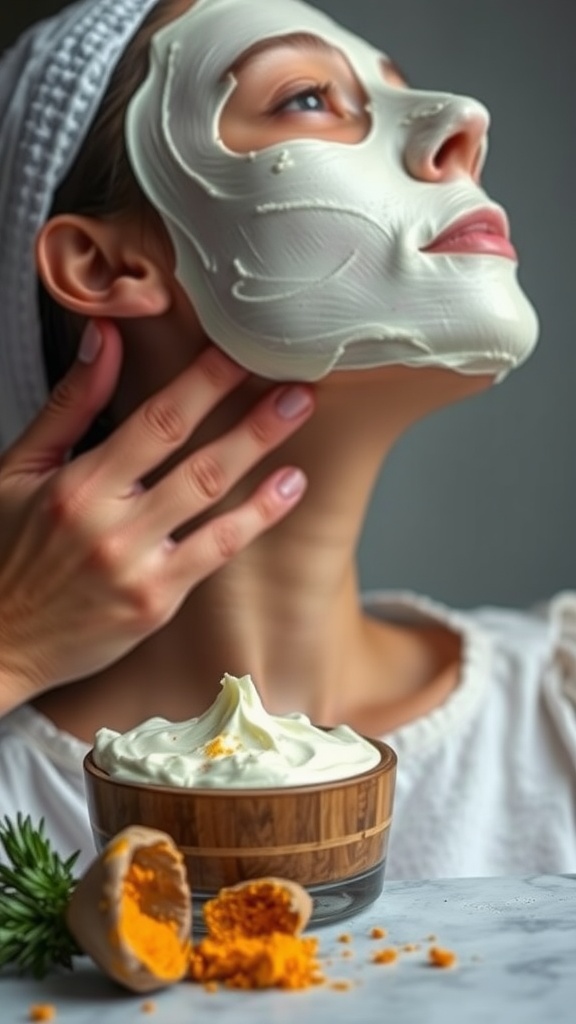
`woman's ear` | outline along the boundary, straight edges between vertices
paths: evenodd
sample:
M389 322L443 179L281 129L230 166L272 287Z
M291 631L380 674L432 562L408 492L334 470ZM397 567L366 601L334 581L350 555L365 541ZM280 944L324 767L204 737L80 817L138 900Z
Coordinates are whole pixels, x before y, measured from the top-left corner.
M165 255L159 246L158 260L142 250L142 227L129 225L124 221L103 221L71 214L55 216L44 225L37 239L36 252L38 272L47 291L61 306L86 317L111 318L131 318L160 315L171 307L173 296L169 286L165 264Z

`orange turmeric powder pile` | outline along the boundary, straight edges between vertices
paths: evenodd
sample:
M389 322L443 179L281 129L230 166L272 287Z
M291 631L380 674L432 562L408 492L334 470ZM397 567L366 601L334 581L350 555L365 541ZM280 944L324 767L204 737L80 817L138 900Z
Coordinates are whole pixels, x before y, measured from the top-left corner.
M193 949L190 965L190 975L193 980L204 983L216 981L224 983L226 987L238 989L259 989L273 987L284 989L304 989L324 981L317 958L318 943L316 939L289 935L279 932L273 932L263 937L248 937L238 935L223 942L207 936Z
M152 971L159 980L168 981L182 977L190 950L189 944L181 941L178 935L177 921L159 916L157 902L163 896L158 890L158 875L156 871L133 860L123 880L118 929L119 933L141 962Z
M299 913L293 907L291 894L278 883L270 880L260 880L237 889L225 889L214 899L205 904L204 915L208 936L193 948L190 963L190 977L200 983L221 982L227 987L238 989L258 989L272 987L287 989L302 989L324 982L317 957L318 941L314 938L302 938L297 932L299 925Z

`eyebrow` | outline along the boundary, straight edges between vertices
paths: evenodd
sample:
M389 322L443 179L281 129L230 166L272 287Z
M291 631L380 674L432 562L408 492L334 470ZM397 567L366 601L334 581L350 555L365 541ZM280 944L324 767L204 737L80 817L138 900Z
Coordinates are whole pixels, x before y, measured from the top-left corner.
M304 47L325 53L341 52L335 47L328 43L320 37L310 33L297 32L267 38L259 41L248 48L234 62L229 71L236 72L242 69L246 63L259 54L279 46L289 46L295 48ZM386 68L399 77L408 86L407 77L397 63L384 54L381 55Z
M259 54L280 46L289 46L295 48L302 46L326 53L332 53L335 48L319 37L310 33L299 32L269 37L261 40L246 49L236 60L230 70L238 71L250 60Z

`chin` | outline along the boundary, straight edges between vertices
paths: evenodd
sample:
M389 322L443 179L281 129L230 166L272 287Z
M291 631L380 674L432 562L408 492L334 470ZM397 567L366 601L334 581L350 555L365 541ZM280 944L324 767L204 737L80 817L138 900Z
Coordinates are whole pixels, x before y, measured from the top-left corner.
M431 348L443 349L447 363L451 368L465 375L491 375L497 380L503 379L508 373L522 365L531 355L537 343L539 332L539 323L535 310L521 289L516 284L513 288L503 287L499 290L492 288L487 296L480 291L471 294L462 314L453 318L450 323L443 323L437 333L437 338L430 336Z

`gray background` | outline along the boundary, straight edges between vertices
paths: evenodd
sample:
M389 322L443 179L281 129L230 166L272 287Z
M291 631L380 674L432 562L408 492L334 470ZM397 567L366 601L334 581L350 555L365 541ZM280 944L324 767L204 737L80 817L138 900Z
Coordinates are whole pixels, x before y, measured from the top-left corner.
M573 237L576 230L576 128L574 116L576 5L572 0L353 0L316 0L316 4L390 54L415 85L469 94L482 100L492 113L491 150L484 176L485 187L508 211L521 261L520 277L541 318L541 343L528 364L491 392L435 415L413 429L396 448L376 489L360 551L361 581L367 586L412 588L462 606L485 602L524 605L576 583L576 401L576 333ZM0 46L27 22L64 5L56 0L31 0L0 11Z

